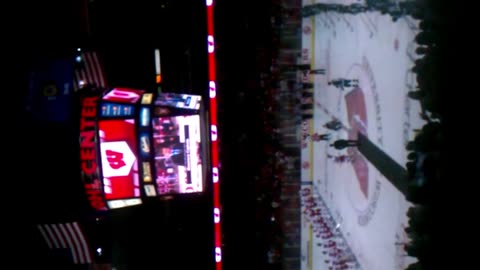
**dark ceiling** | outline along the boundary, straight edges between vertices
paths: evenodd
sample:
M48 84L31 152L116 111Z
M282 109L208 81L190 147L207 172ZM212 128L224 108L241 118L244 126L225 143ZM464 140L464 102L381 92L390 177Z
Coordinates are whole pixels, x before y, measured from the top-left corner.
M79 46L93 47L99 50L104 58L108 81L113 85L147 88L153 84L153 48L160 48L162 52L162 69L166 89L205 94L207 87L206 26L204 1L190 0L154 1L128 1L98 0L91 2L89 31L87 31L83 1L63 1L49 0L14 2L10 12L16 15L8 21L11 25L5 35L10 53L5 56L9 75L5 82L16 108L11 119L16 129L11 133L12 141L24 142L18 150L13 149L11 159L12 166L32 165L22 177L22 185L28 187L23 202L8 209L11 217L21 224L36 197L52 206L69 199L65 192L55 197L37 192L47 187L75 191L80 185L62 185L77 174L69 159L73 152L67 146L73 142L64 135L72 131L64 127L29 126L21 119L22 106L28 79L26 75L30 61L39 54L55 55ZM225 242L227 246L225 256L227 265L249 267L257 258L251 254L255 239L253 196L249 184L254 172L246 170L245 160L255 151L256 144L245 146L241 155L235 141L243 132L255 136L255 128L259 118L254 105L237 102L237 92L248 90L248 81L255 79L255 47L266 46L268 18L265 14L269 10L252 0L233 5L231 1L223 0L216 3L216 37L218 68L221 106L222 146L222 164L224 171ZM167 226L163 218L169 210L166 206L160 209L145 208L140 212L129 214L139 221L117 230L127 236L121 241L130 247L154 245L153 249L130 249L131 260L139 261L147 257L154 261L159 250L171 255L198 248L198 253L192 254L191 260L179 261L187 265L197 265L194 260L211 262L209 245L211 230L209 216L197 216L203 213L210 213L209 202L204 201L193 208L188 202L179 202L173 205L175 222ZM144 230L143 224L165 224L150 231ZM18 182L13 183L4 189L18 189ZM25 249L23 244L16 242L15 247L31 251L32 247ZM29 241L30 235L24 233L22 240ZM152 211L162 211L156 217L151 215ZM53 159L46 159L47 151ZM33 160L25 156L38 158Z

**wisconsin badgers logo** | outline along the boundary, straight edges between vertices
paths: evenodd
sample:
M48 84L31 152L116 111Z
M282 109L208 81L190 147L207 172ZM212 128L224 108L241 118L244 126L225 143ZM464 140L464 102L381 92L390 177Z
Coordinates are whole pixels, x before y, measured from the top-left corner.
M125 166L126 164L123 159L123 153L114 151L112 150L106 150L107 160L111 168L115 169L119 169Z

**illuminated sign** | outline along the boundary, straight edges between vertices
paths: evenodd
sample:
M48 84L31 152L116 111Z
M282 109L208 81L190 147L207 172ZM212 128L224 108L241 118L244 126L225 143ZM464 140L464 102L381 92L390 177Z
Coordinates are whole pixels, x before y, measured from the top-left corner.
M208 51L209 53L213 53L214 51L215 46L214 43L214 37L212 35L208 35L207 37Z
M211 139L213 142L217 141L218 134L217 131L217 126L215 125L211 125Z
M134 112L134 106L132 105L121 104L107 103L103 103L101 107L101 115L104 116L132 116Z
M149 162L143 162L143 181L146 182L151 182L152 180L152 176L151 167Z
M202 97L197 95L182 94L172 93L162 93L157 96L155 103L157 105L174 107L182 109L187 109L196 110L200 109Z
M151 104L153 100L153 94L151 93L147 93L143 94L141 101L141 104Z
M123 142L102 142L100 145L101 152L102 166L103 177L107 177L126 176L130 173L131 168L136 160L135 156L126 142L122 141Z
M145 185L144 187L145 193L147 196L152 197L156 196L157 194L155 190L155 186L153 185Z
M218 262L216 263L221 262L222 256L221 248L220 247L216 247L215 250L215 261Z
M80 131L80 156L82 176L87 196L91 206L95 209L103 211L107 209L103 198L101 180L100 182L99 170L97 162L97 144L96 121L98 97L86 97L81 100Z
M220 222L220 209L218 208L214 208L214 223L216 224Z
M141 126L146 127L150 125L150 109L145 107L141 109L140 116L140 120Z
M209 94L210 98L215 98L216 96L216 85L214 81L210 81L209 84Z
M141 199L126 199L122 200L116 200L108 201L108 204L109 208L114 209L126 207L131 206L138 205L142 204L142 203Z
M141 196L140 187L140 177L138 169L137 148L137 136L135 122L134 120L114 119L116 120L100 120L98 123L98 131L100 139L100 150L102 165L103 180L105 199L110 200L127 199Z
M141 154L144 156L148 156L150 153L150 140L148 135L147 134L144 134L140 135L140 146Z
M208 71L210 95L210 108L211 112L210 116L211 132L212 144L211 142L212 164L212 168L218 168L219 164L218 155L218 145L217 138L218 140L217 127L217 91L215 79L216 77L216 64L215 55L214 32L213 34L214 26L214 0L206 0L207 28L207 41L208 63ZM218 216L219 223L215 223L214 227L215 259L216 264L215 267L216 270L222 270L222 252L221 248L222 244L222 236L220 222L220 216ZM215 173L213 180L213 206L216 211L220 212L220 194L218 170Z
M213 183L217 183L219 179L219 171L217 167L212 167L212 176L213 180L212 178Z
M137 102L141 97L141 95L146 91L133 89L125 88L114 88L114 89L107 93L103 98L104 100L108 100L113 102L132 103L137 103Z

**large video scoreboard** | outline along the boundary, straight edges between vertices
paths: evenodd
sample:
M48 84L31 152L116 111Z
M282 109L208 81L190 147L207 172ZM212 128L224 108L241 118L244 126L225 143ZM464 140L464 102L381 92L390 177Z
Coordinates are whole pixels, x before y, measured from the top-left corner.
M135 89L115 88L104 92L84 90L80 99L80 160L82 177L88 198L92 207L99 211L141 204L145 198L168 196L177 194L196 193L205 191L208 162L208 127L201 96L175 93L165 93L157 94Z

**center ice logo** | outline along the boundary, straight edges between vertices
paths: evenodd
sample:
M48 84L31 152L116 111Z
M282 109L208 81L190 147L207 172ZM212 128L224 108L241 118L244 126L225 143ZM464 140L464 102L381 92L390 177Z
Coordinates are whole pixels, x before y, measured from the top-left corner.
M374 75L370 67L368 60L364 56L362 64L353 64L346 77L359 79L360 84L344 96L347 117L350 127L348 131L348 138L355 141L360 133L364 135L379 145L383 145L383 138L382 121L380 111L380 105ZM375 213L382 185L379 179L380 175L359 151L357 148L347 148L348 154L355 157L352 163L353 169L355 176L352 183L346 186L346 192L352 206L358 214L358 224L365 227L370 221Z
M366 109L363 91L358 87L357 87L345 96L347 107L348 120L350 124L351 128L348 133L349 140L356 140L359 132L367 136L367 118ZM369 172L367 162L363 156L359 154L357 148L349 147L348 150L349 155L355 157L352 163L359 185L361 191L365 197L367 200L369 196L368 186L369 184Z

